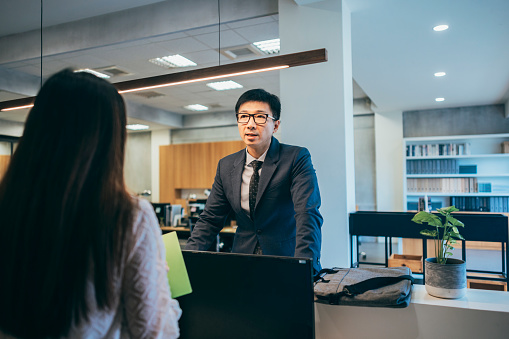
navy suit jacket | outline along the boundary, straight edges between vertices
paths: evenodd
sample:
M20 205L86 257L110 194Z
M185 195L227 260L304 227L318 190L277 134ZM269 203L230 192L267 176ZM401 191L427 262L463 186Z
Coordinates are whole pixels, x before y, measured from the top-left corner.
M185 248L189 250L207 250L223 227L226 218L232 209L236 213L237 227L231 252L240 253L253 253L258 241L263 254L270 255L305 257L312 258L314 270L320 270L321 230L323 219L319 211L321 200L315 172L309 152L306 148L279 143L273 136L262 168L253 219L241 208L241 194L242 174L246 159L245 149L224 158L219 161L213 186L204 210L196 224Z

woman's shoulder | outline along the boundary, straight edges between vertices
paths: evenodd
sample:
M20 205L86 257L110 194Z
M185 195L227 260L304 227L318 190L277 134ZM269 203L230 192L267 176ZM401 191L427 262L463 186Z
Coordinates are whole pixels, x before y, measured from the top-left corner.
M132 196L134 209L133 214L133 232L136 234L142 233L148 231L148 230L153 231L161 232L155 212L150 202L144 199Z

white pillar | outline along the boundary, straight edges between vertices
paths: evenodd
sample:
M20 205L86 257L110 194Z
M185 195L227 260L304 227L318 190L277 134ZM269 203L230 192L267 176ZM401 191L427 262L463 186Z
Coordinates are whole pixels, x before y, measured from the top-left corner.
M322 48L326 48L328 52L328 62L280 70L280 92L282 104L281 129L281 142L304 146L310 150L313 163L317 173L322 201L321 212L324 218L324 224L322 230L322 267L338 266L347 268L350 264L348 214L355 210L355 193L353 129L353 104L351 58L351 34L350 13L344 0L314 1L311 5L298 6L294 0L279 0L279 22L282 54Z
M159 202L159 174L159 146L164 145L169 145L171 142L171 130L156 130L151 132L151 178L152 202Z
M394 112L375 112L375 134L376 156L376 202L378 211L402 211L406 210L404 205L403 192L403 160L403 123L401 110Z

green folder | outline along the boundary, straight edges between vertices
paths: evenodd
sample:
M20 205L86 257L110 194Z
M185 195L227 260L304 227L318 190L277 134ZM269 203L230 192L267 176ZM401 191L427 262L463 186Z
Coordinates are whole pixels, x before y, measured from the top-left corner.
M174 298L191 293L192 289L188 275L176 232L171 232L163 235L163 241L166 251L166 260L169 268L168 275L168 279L172 298Z

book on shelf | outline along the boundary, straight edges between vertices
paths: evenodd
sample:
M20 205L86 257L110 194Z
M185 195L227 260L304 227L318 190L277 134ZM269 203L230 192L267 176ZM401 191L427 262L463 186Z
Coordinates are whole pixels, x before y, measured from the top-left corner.
M457 159L430 159L426 160L422 159L418 159L414 160L406 160L407 168L407 174L458 174L460 166Z
M452 196L450 199L450 205L453 205L457 208L462 211L477 211L484 212L505 213L509 213L509 197L495 196L497 197L472 197Z
M406 146L406 157L426 157L447 156L470 155L470 143L459 143L437 144L428 144L411 144Z
M478 187L477 178L407 178L407 191L411 193L419 192L428 193L478 193Z

